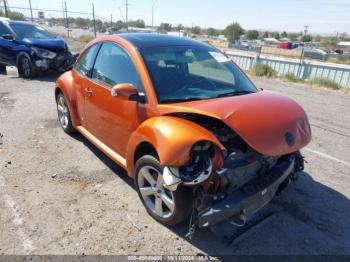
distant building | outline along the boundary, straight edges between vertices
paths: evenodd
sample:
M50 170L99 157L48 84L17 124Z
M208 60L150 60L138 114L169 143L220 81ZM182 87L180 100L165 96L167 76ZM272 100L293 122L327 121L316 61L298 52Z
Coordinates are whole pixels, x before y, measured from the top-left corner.
M44 20L45 18L45 13L42 11L38 11L38 19L40 20Z
M350 47L350 42L348 41L342 41L340 42L336 45L343 47Z
M185 31L182 30L180 31L167 32L168 35L183 37L188 37L188 33Z

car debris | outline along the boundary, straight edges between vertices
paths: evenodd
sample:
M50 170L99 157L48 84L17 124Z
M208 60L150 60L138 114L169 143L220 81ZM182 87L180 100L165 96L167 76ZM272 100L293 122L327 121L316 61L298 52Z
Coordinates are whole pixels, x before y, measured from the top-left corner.
M15 66L6 66L6 73L8 77L13 78L17 78L19 77L18 68Z

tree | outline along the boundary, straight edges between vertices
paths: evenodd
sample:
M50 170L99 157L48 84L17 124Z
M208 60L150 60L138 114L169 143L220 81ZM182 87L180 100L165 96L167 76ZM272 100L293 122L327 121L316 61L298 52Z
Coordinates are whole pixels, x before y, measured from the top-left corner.
M181 24L179 24L176 26L176 30L179 31L183 30L184 28L185 27Z
M304 42L311 42L312 40L312 36L310 35L304 35L303 37L302 35L301 41Z
M144 20L140 19L136 20L132 20L128 21L128 25L131 27L141 28L145 28L145 24Z
M19 12L14 11L10 11L9 9L8 14L8 15L11 20L15 20L24 21L25 19L25 18L24 14ZM0 17L4 17L5 15L4 11L2 10L0 10Z
M198 26L196 26L192 28L191 31L192 34L200 34L201 32L201 28Z
M161 23L159 27L158 26L158 31L163 32L167 32L171 31L172 27L172 25L168 23Z
M321 42L321 36L319 35L317 35L314 39L315 42Z
M213 28L208 28L207 30L207 34L210 36L215 36L219 35L219 34L218 30L217 30Z
M283 31L281 35L283 38L287 38L288 35L286 31Z
M116 22L116 29L119 30L125 27L125 23L123 21L119 20Z
M269 32L265 31L263 34L263 38L268 38L269 36Z
M225 28L224 32L225 36L229 39L230 42L232 42L236 40L240 39L240 38L244 33L244 29L239 25L241 24L236 23L232 23Z
M291 41L296 41L298 39L299 35L298 33L288 33L288 35L287 35L289 39L293 40Z
M90 23L90 19L82 18L79 17L75 19L75 23L78 27L83 28L84 28L88 27Z
M275 34L275 38L278 39L280 39L280 35L277 31Z
M258 38L259 36L259 32L256 30L248 30L245 34L246 38L250 40L254 40Z

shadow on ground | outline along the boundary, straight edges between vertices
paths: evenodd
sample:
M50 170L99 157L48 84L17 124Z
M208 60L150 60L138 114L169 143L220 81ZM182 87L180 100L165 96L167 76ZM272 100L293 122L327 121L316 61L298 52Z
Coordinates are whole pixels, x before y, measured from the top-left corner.
M192 240L187 239L185 236L188 230L188 224L182 224L170 229L180 237L185 239L204 253L217 257L223 260L233 260L224 255L341 255L350 254L350 202L348 198L335 190L320 183L314 180L308 173L302 172L296 182L291 184L281 195L276 197L268 206L278 211L275 219L241 242L233 246L229 246L225 244L208 229L199 229ZM71 137L81 142L88 148L110 169L127 183L130 187L134 188L133 180L127 176L126 171L117 165L92 144L79 134L75 134Z

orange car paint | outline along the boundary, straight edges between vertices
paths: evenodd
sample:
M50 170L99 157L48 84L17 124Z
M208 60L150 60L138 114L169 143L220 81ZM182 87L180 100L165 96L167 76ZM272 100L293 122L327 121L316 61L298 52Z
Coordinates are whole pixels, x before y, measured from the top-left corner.
M157 151L161 164L177 166L184 165L189 159L189 153L191 148L196 142L204 140L212 142L222 152L226 150L213 134L204 128L190 121L175 117L163 115L179 112L195 113L205 115L222 120L246 141L253 148L260 153L271 156L277 156L297 151L310 141L311 133L307 117L302 108L292 100L276 93L265 91L242 96L198 101L168 105L159 105L151 80L144 62L137 49L126 40L118 36L105 36L92 40L82 52L95 43L107 41L113 42L123 47L132 59L139 74L147 97L147 103L143 104L111 96L111 86L106 86L82 76L74 69L64 74L57 80L56 85L64 94L69 104L73 126L106 154L128 171L129 176L134 176L134 163L135 152L140 144L144 142L150 143ZM295 136L295 142L293 146L285 145L284 135L287 130Z

